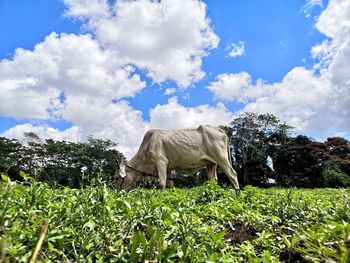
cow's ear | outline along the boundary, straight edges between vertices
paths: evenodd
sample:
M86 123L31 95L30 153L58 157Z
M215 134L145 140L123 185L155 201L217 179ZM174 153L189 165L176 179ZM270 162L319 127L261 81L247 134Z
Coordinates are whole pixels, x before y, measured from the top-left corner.
M123 165L124 167L125 163L124 159L118 159L117 157L116 162L118 169L120 169Z
M120 163L119 169L119 173L120 177L124 178L125 176L126 178L125 163L123 159Z

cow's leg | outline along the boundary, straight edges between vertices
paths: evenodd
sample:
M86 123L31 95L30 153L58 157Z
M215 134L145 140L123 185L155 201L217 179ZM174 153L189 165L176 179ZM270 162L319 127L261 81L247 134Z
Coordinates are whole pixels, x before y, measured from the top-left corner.
M213 181L217 181L217 175L216 171L217 165L215 164L211 164L207 166L207 175L208 179Z
M167 176L167 168L168 162L165 160L158 160L156 164L157 167L160 186L161 191L163 191L164 190L166 186Z
M237 197L239 194L240 196L240 189L239 185L236 171L232 168L227 158L223 157L224 158L220 158L220 160L218 164L222 169L224 172L228 177L236 192Z

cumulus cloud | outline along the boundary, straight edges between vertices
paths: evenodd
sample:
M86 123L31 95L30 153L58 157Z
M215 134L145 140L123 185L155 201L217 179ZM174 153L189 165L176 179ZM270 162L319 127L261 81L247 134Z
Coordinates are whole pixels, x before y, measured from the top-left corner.
M108 103L104 104L97 100L93 101L88 98L77 97L67 98L69 108L65 113L65 119L73 120L74 126L65 130L61 131L45 125L40 125L26 124L18 125L6 131L2 136L17 138L22 139L24 132L34 132L38 134L40 138L45 139L52 138L57 140L78 141L82 141L89 135L104 139L110 139L118 143L118 149L122 152L129 158L136 153L144 134L149 128L172 129L195 127L201 124L220 125L225 125L229 123L233 117L231 112L220 102L214 107L206 105L200 105L196 107L184 107L178 102L176 97L171 98L166 104L160 104L150 110L150 121L147 122L142 119L142 112L133 109L127 101L120 101L112 104ZM81 114L80 108L84 108L84 114Z
M132 1L116 1L114 5L109 5L107 1L65 0L68 7L67 14L74 17L87 19L86 25L96 36L99 42L109 49L114 51L125 64L132 64L146 71L148 76L158 83L170 79L175 81L180 87L184 88L205 77L205 72L201 70L202 59L210 49L217 47L219 39L210 26L210 21L206 16L206 5L201 1L196 0L182 1L173 0L153 1L148 0ZM96 6L101 6L99 14L95 14Z
M150 125L152 128L171 129L178 129L182 128L195 127L201 124L220 125L225 125L229 123L232 119L232 114L222 103L218 103L216 107L211 107L207 105L201 105L194 107L185 107L178 103L177 97L170 98L167 104L158 105L154 108L150 110Z
M250 75L246 72L242 72L235 74L231 73L227 73L221 74L216 77L215 81L210 83L210 84L207 88L214 93L215 98L219 99L228 100L237 100L241 101L244 100L244 90L245 90L252 86L252 80Z
M82 18L103 17L108 17L110 11L109 9L109 5L107 0L63 0L65 4L66 4L68 8L66 11L66 15L71 16Z
M349 39L350 23L350 2L346 0L331 0L328 4L327 8L322 12L317 20L316 24L316 28L322 33L326 35L327 37L332 38L332 41L337 42L341 39Z
M83 139L81 136L82 133L80 128L76 126L73 126L63 131L56 129L46 125L34 125L29 123L18 125L13 127L4 132L1 136L12 138L23 139L24 133L33 132L37 134L41 139L52 139L61 141L65 140L66 141L78 141Z
M275 84L267 84L261 79L256 80L254 84L253 80L249 73L243 71L238 73L226 73L218 75L215 80L208 85L206 88L213 92L214 98L226 101L236 101L240 102L245 103L251 102L267 94L274 94L278 90L278 86Z
M327 120L327 122L336 127L338 132L346 131L347 133L350 129L350 114L349 110L350 100L350 29L350 2L345 0L333 0L328 3L327 8L323 11L317 20L316 27L320 32L326 35L330 39L323 41L320 45L316 45L312 50L312 55L321 62L314 67L320 72L321 77L327 78L331 82L332 88L328 100L328 108L324 112L331 116Z
M299 130L305 130L310 127L312 121L316 123L316 119L320 121L320 126L323 122L322 128L327 128L327 124L320 117L326 117L325 112L327 110L329 97L332 90L331 85L328 79L324 77L319 77L315 76L313 71L300 67L298 67L293 69L285 76L281 82L272 84L265 84L260 87L261 92L258 97L254 97L255 100L245 106L244 111L249 111L263 113L269 112L278 116L283 120L287 120L290 125L294 126ZM254 94L254 90L258 87L252 87L246 95Z
M133 95L146 86L145 82L141 81L140 76L133 73L133 67L120 65L116 59L107 51L102 50L96 41L89 35L83 35L65 34L59 35L52 33L42 42L36 45L33 51L21 49L17 49L13 58L0 61L0 85L3 99L0 108L0 114L18 118L46 119L53 118L52 114L59 115L65 106L64 96L78 96L82 95L109 101Z
M83 137L93 134L96 138L110 139L118 143L119 147L118 148L129 157L139 145L145 132L149 126L147 122L143 121L142 116L142 112L133 109L128 102L122 100L115 103L105 103L97 99L95 100L85 97L72 97L67 97L67 110L64 115L64 118L71 120L77 126L82 127ZM83 108L84 114L81 113Z
M89 135L116 140L122 145L132 145L129 147L136 147L128 141L136 142L143 132L146 126L142 120L141 113L132 109L122 98L132 96L145 87L145 82L141 81L140 76L134 73L134 68L128 65L121 64L108 50L104 50L90 35L83 35L65 34L59 35L52 33L41 43L37 44L33 51L17 49L13 58L0 61L0 83L2 102L0 106L0 114L20 119L21 118L40 120L55 119L63 119L73 123L73 128L61 131L46 126L36 125L23 125L17 126L6 132L6 136L16 135L17 138L21 132L32 130L45 138L53 138L79 141ZM125 152L132 152L128 147ZM131 130L136 128L137 132Z
M233 43L225 49L229 51L228 56L232 58L236 57L241 56L244 54L245 50L245 45L243 41L239 41L238 43Z
M64 117L75 124L71 127L62 131L41 123L37 124L29 124L29 123L18 125L7 130L0 136L22 139L25 132L33 132L39 135L40 138L45 139L51 138L56 140L77 141L84 141L90 134L97 138L105 139L109 139L118 143L118 150L124 153L127 157L131 157L136 151L141 142L144 134L149 127L148 123L143 121L141 112L135 110L125 101L120 101L116 103L103 103L99 100L94 101L88 98L81 98L73 96L72 98L67 98L69 107L65 112Z
M0 109L0 114L16 118L26 118L26 117L38 119L46 119L49 115L49 110L53 105L51 102L57 101L59 94L56 90L51 88L45 89L37 78L24 76L20 78L15 79L7 78L0 79L1 98Z
M221 74L208 87L217 99L246 102L247 103L243 110L264 113L268 112L276 115L301 131L315 132L324 137L346 132L350 130L350 114L349 109L350 99L350 2L345 0L332 0L318 18L315 27L329 38L311 48L311 54L315 61L315 66L311 69L300 67L294 68L284 76L281 82L266 84L262 79L253 83L250 75L246 72L231 74L227 73ZM320 3L319 1L309 1L309 5Z
M142 139L143 135L149 127L167 128L180 127L180 118L188 119L182 123L182 127L191 126L201 123L208 117L207 123L215 123L217 118L228 118L229 113L222 105L215 108L203 105L199 107L187 109L173 100L164 105L158 105L154 110L150 122L143 121L142 112L133 109L123 98L134 95L145 86L145 82L141 81L140 76L134 73L134 68L119 62L118 58L114 58L109 51L104 49L89 35L58 34L52 33L42 42L36 45L33 51L17 49L12 59L5 59L0 62L0 83L3 99L0 108L0 114L18 118L26 118L44 121L48 119L62 119L73 123L73 127L63 130L59 130L43 124L25 124L16 126L6 131L3 136L21 138L24 132L34 132L44 139L51 138L59 140L78 141L83 140L89 135L105 139L110 139L118 143L120 150L129 157L136 151ZM174 115L174 111L167 117L171 119L160 121L159 110L164 108L169 112L173 105L178 113ZM174 90L167 90L168 94Z

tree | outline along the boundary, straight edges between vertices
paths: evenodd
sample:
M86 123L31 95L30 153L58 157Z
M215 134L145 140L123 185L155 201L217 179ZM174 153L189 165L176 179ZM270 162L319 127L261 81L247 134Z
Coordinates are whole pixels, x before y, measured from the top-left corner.
M272 114L259 114L247 112L242 114L231 122L229 126L222 127L226 132L230 139L230 145L234 160L234 165L241 181L245 184L263 185L267 182L267 178L273 171L268 167L267 162L268 157L271 153L271 149L284 143L283 139L288 137L292 127L284 123L280 123L280 120Z
M29 173L35 178L37 178L38 174L38 173L43 165L43 160L44 162L43 155L42 142L41 138L35 133L33 132L25 132L24 134L24 138L21 149L20 167L19 165L20 170L27 172L25 173Z
M350 146L349 141L344 138L338 137L332 137L327 139L325 143L327 147L327 156L325 160L325 169L324 174L325 182L325 186L332 187L350 187Z
M115 181L114 175L116 168L116 160L125 159L124 155L117 150L117 144L112 141L107 139L105 140L100 139L96 139L90 136L88 138L88 142L84 144L85 160L89 162L85 163L88 172L94 174L99 173L104 176L101 179L111 183Z
M89 184L92 180L97 179L102 180L112 185L115 181L114 173L116 169L116 159L121 159L125 158L122 153L116 150L117 144L109 140L95 139L91 137L88 137L88 141L84 143L64 142L48 140L43 145L46 155L46 163L42 172L42 179L50 181L54 178L54 182L64 185L68 185L72 187L77 187Z
M0 137L0 172L7 173L11 170L9 169L16 167L18 164L19 159L21 154L20 153L22 145L21 146L20 142L14 139L8 139L4 137Z
M24 132L24 138L25 142L30 143L40 143L41 141L41 139L36 133L32 132Z
M350 186L350 152L349 143L346 139L337 137L329 138L324 143L315 141L302 134L294 138L289 138L283 146L274 150L273 154L274 158L273 162L277 177L276 177L278 185L286 186L309 187L345 187Z
M44 153L44 162L40 176L40 180L48 182L52 185L60 184L61 185L73 187L79 187L81 180L80 162L79 158L73 158L81 152L82 145L78 143L62 141L55 141L49 138L42 146Z
M277 175L277 180L278 184L285 186L310 187L322 187L324 184L323 172L325 167L324 164L324 160L327 153L327 148L324 143L313 141L305 135L300 135L290 139L285 147L277 153L274 161L274 165Z

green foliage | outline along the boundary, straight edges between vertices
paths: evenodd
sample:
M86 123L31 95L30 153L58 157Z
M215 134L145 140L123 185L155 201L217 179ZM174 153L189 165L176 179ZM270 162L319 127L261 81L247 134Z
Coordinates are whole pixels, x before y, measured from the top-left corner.
M231 152L232 164L238 174L238 178L241 185L270 186L271 182L269 179L275 179L276 185L290 187L347 187L350 183L350 142L342 137L332 137L323 142L318 142L302 135L293 138L289 135L292 127L282 123L273 114L258 114L246 112L232 121L229 126L220 127L228 134ZM117 166L116 159L125 159L122 153L116 150L116 143L109 140L104 140L88 137L86 142L82 143L49 140L43 141L34 133L25 133L25 139L20 142L16 140L0 137L0 172L13 181L24 181L20 171L24 171L37 181L47 182L54 187L68 186L74 188L82 188L88 185L94 185L98 181L104 181L111 187L118 187L120 183L115 173ZM189 188L203 184L207 179L207 171L205 167L194 175L179 171L172 172L173 180L168 180L167 185L174 183L177 187ZM230 185L228 178L219 167L217 171L218 180L221 185ZM140 182L140 185L150 188L158 187L157 179Z
M274 157L275 153L277 153L279 148L285 145L289 134L292 127L280 122L278 118L271 114L258 114L249 112L245 112L231 122L229 126L220 127L227 132L227 134L230 140L230 145L234 159L234 166L238 174L240 183L245 185L249 184L259 186L266 185L268 181L268 178L273 178L273 172L267 164L268 156Z
M325 170L323 174L325 182L325 186L338 187L346 187L350 186L350 146L349 141L343 138L337 137L327 138L326 144L329 150L328 158L325 162Z
M269 178L276 179L277 185L291 187L295 186L300 187L345 187L349 185L350 171L350 142L344 138L338 137L330 137L324 142L318 142L304 135L300 135L294 138L289 135L293 127L280 122L273 114L260 114L245 112L233 120L229 126L221 127L227 134L230 139L230 147L232 151L233 159L233 165L238 174L239 182L244 185L266 186ZM269 158L271 158L273 166L273 171L267 164ZM218 178L221 179L220 172Z
M344 173L333 170L326 170L324 173L324 177L325 183L327 186L340 187L350 187L350 176Z
M336 262L345 263L350 262L350 223L344 221L340 222L328 221L325 224L317 228L313 227L309 227L300 238L300 243L304 245L298 245L298 250L305 255L305 257L315 262Z
M12 262L27 262L37 239L40 225L45 218L50 218L49 230L39 255L38 262L237 262L292 262L300 259L315 262L349 262L350 218L349 196L350 190L328 189L281 189L277 188L261 189L247 186L242 192L242 196L237 198L233 189L223 189L213 182L191 189L169 189L164 192L152 189L139 189L128 192L114 190L107 187L106 183L99 181L93 186L87 186L82 189L59 188L55 190L46 184L37 182L22 172L23 177L31 183L18 183L10 181L3 177L0 183L0 238L2 245L6 247L7 261Z
M116 178L114 175L116 168L116 159L121 159L125 158L121 153L116 150L116 144L109 140L96 139L89 137L86 143L78 143L62 141L55 141L50 139L43 142L40 139L35 133L25 133L26 141L21 142L0 137L0 172L4 173L13 180L21 181L24 179L20 171L24 171L36 180L49 183L52 186L69 186L73 188L79 188L91 183L92 181L101 180L106 182L111 186L116 184Z
M320 187L324 186L323 172L325 169L325 160L327 153L327 148L325 144L313 141L309 138L305 136L300 135L290 140L284 149L285 153L278 156L277 155L274 161L275 167L277 174L277 180L280 185L285 186L310 187Z

